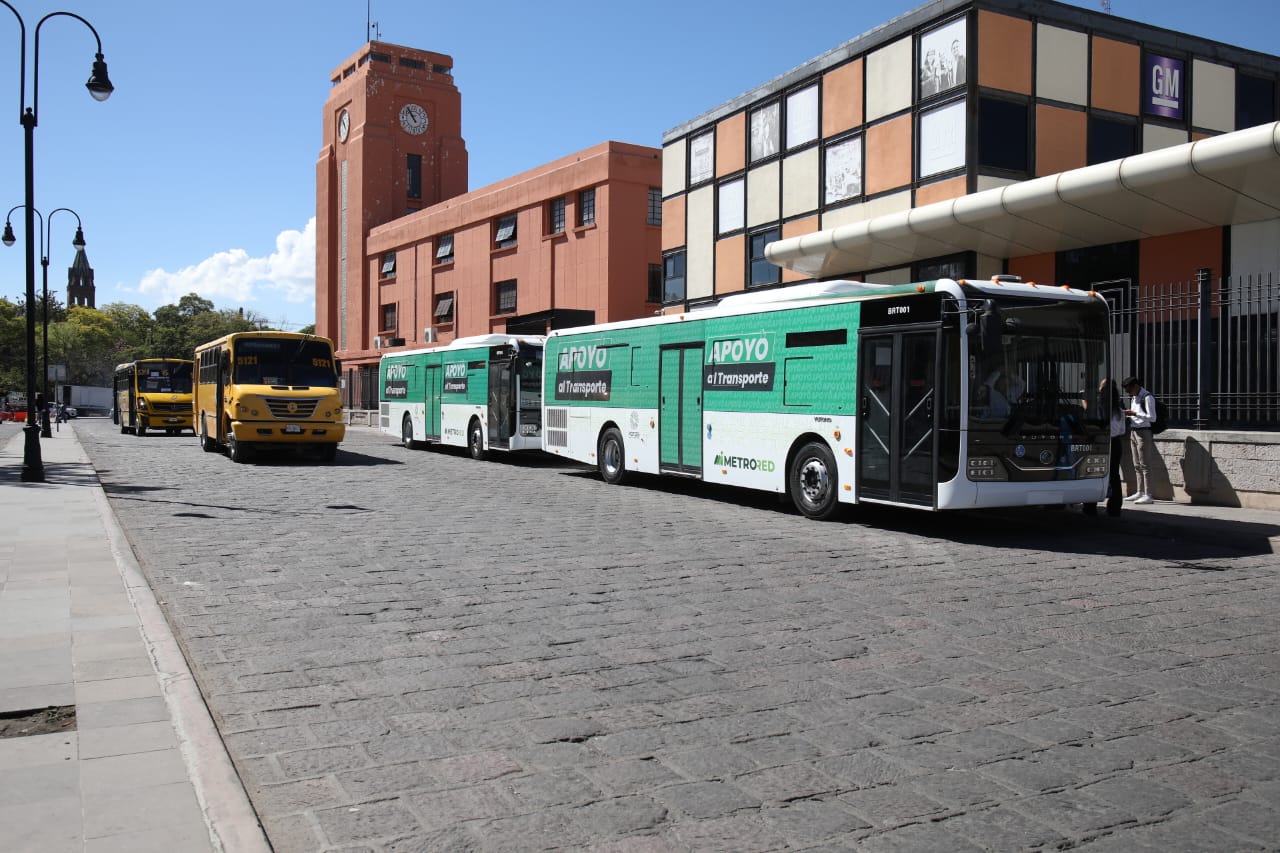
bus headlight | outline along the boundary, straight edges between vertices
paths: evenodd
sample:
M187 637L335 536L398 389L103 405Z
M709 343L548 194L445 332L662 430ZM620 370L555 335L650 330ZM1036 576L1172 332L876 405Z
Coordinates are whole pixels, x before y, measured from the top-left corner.
M968 460L968 479L976 481L1008 481L1007 471L999 458L995 457L973 457Z
M142 397L138 397L136 401L136 405L138 409L143 410L147 409L147 403L146 398Z

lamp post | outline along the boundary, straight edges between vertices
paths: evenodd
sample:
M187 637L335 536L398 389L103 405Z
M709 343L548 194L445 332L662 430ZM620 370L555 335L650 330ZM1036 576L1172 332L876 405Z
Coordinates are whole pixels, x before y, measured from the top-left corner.
M90 77L85 86L95 100L105 101L114 89L109 79L98 33L88 21L76 14L68 12L50 12L40 19L34 30L33 80L31 106L26 103L26 54L27 44L25 23L18 11L6 0L0 0L17 18L20 29L20 123L24 130L26 288L26 370L28 413L24 434L24 451L21 480L25 482L44 482L44 470L40 448L40 427L34 422L36 389L35 362L35 281L34 130L37 124L38 108L39 30L50 18L61 16L71 17L83 23L95 37L97 48Z
M77 229L71 245L78 251L82 250L86 245L79 215L71 208L56 208L46 218L36 209L35 214L40 220L40 254L42 269L42 312L43 336L42 351L43 389L44 405L39 413L41 437L47 438L52 436L49 411L48 406L51 400L49 382L48 359L49 298L48 281L49 254L52 248L52 226L53 216L60 211L71 213L77 220ZM3 235L0 240L6 246L12 246L16 241L10 221L11 213L24 205L17 205L10 209L6 219Z

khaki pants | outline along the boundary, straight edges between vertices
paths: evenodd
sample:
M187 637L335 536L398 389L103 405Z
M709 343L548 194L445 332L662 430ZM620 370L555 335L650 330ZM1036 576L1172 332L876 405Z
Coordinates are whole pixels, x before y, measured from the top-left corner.
M1155 470L1155 448L1153 434L1149 428L1131 430L1133 464L1135 469L1137 491L1152 496L1153 474Z

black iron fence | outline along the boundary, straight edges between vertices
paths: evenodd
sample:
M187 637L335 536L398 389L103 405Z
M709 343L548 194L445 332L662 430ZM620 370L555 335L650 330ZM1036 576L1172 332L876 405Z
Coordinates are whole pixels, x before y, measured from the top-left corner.
M1134 374L1168 407L1170 426L1191 429L1237 429L1280 430L1280 276L1276 272L1216 279L1205 269L1193 281L1135 287L1129 280L1100 283L1094 287L1106 295L1112 309L1112 374L1119 380Z

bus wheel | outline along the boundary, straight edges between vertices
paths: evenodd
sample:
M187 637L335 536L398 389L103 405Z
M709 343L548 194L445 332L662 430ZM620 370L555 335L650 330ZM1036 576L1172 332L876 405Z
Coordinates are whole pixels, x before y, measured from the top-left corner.
M479 420L473 420L470 426L468 436L468 448L469 454L473 459L481 461L487 458L487 453L484 446L483 435L482 429Z
M412 422L410 416L407 412L402 419L402 433L401 438L402 446L408 449L412 449L415 445L413 438Z
M134 434L139 437L145 436L147 429L146 422L140 418L135 422Z
M789 487L793 502L798 510L807 517L819 520L830 518L837 509L836 464L832 453L824 443L812 442L802 447L793 460L789 476Z
M237 464L247 462L250 456L249 449L232 435L229 439L228 444L228 454L230 459Z
M205 425L205 421L203 413L200 418L199 441L203 451L209 453L215 452L218 448L217 442L211 439L207 434L207 429Z
M603 480L607 483L615 485L621 484L626 480L625 447L621 433L615 428L609 428L602 435L598 448L598 467Z
M335 460L338 448L338 443L328 443L320 446L318 456L320 461L328 463Z

